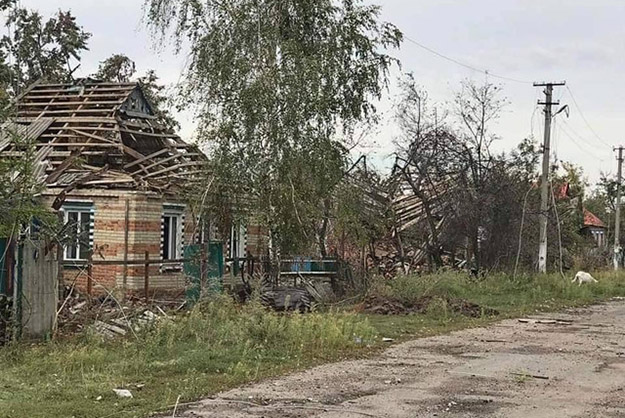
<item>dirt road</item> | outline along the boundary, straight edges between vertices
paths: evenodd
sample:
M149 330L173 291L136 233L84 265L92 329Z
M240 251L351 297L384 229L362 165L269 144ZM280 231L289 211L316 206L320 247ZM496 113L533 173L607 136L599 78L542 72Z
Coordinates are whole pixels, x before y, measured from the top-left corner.
M524 322L507 320L485 328L466 330L449 335L416 340L396 345L374 358L330 364L297 374L225 392L212 399L205 400L176 416L249 418L254 417L320 417L327 418L378 417L409 418L432 417L535 417L625 417L625 303L620 301L564 313L534 317L549 320Z

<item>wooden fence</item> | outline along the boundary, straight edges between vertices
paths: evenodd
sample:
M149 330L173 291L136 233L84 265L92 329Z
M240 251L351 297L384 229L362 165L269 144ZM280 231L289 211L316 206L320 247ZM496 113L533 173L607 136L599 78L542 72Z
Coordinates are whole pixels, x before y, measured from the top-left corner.
M185 263L200 263L200 278L206 272L207 260L206 252L202 251L199 258L185 258L165 260L161 259L150 259L150 254L146 250L144 260L94 260L91 253L87 262L87 292L90 297L93 293L93 266L120 266L124 267L124 277L126 277L127 266L144 266L144 283L143 290L145 301L149 301L150 281L150 276L149 271L151 265L165 266L166 265L182 265Z
M20 245L18 259L18 283L16 295L17 304L16 308L21 326L21 336L26 339L39 339L48 337L52 334L55 320L58 300L58 264L54 251L46 251L45 243L38 241L27 241Z

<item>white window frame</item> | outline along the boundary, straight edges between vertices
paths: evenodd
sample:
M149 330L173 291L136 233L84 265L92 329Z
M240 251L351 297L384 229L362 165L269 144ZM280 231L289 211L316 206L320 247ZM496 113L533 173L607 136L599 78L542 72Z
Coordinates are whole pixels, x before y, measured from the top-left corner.
M164 237L163 235L163 247L161 250L161 260L173 260L182 258L183 235L182 226L182 212L165 211L162 216L163 218ZM174 228L174 223L170 221L175 218L175 231ZM171 219L168 223L164 221L167 218ZM165 251L167 248L167 257L165 257ZM175 236L175 240L171 239Z
M247 242L247 227L241 222L236 222L231 226L230 237L230 243L229 254L230 258L244 258L248 255L246 254Z
M62 208L64 224L68 225L71 212L77 214L77 221L75 225L73 225L74 229L75 239L72 245L65 245L63 251L63 260L68 262L87 261L87 258L81 257L82 250L86 245L86 254L91 250L92 244L91 239L93 231L92 232L93 225L92 221L93 213L93 208L88 206L68 206ZM82 229L84 218L86 217L88 231L83 231ZM87 238L87 242L81 242L80 236L85 234ZM70 249L75 246L76 249L74 257L70 253Z

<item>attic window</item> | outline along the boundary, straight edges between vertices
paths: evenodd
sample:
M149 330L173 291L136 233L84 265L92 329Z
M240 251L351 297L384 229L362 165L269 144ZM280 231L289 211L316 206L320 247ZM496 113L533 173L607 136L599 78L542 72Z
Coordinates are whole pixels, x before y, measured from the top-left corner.
M132 110L136 110L137 108L137 99L133 97L132 99L131 97L131 101L130 106Z

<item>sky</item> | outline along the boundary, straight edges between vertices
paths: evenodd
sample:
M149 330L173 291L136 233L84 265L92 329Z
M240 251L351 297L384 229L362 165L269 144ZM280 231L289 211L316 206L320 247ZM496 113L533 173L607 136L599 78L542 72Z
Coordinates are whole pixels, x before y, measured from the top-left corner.
M403 63L391 72L391 85L386 96L378 105L382 116L380 124L369 134L366 144L356 149L355 153L365 153L380 170L387 169L392 163L393 141L399 135L392 116L399 76L406 72L412 72L418 84L428 91L431 101L444 105L452 100L463 79L486 80L503 85L503 93L509 102L493 130L502 138L493 145L497 151L510 150L530 134L542 141L542 111L537 106L537 99L542 98L541 88L532 87L533 81L566 81L566 87L556 87L554 97L570 109L569 118L563 112L556 119L552 140L552 150L558 159L572 162L582 167L590 183L596 182L602 173L615 174L617 162L612 147L625 143L622 127L625 121L625 86L622 81L625 70L625 1L621 0L367 0L381 5L381 19L397 25L407 38L399 50L389 52ZM143 0L21 0L22 6L37 9L46 17L61 9L71 9L80 24L91 33L90 50L82 56L81 75L93 74L101 60L115 53L124 53L135 61L139 72L154 68L165 83L172 86L179 81L185 65L185 56L175 55L168 45L155 45L143 22ZM193 113L188 111L177 116L183 125L180 134L184 139L192 140L194 131ZM445 59L421 46L451 59ZM472 70L455 62L480 70Z

